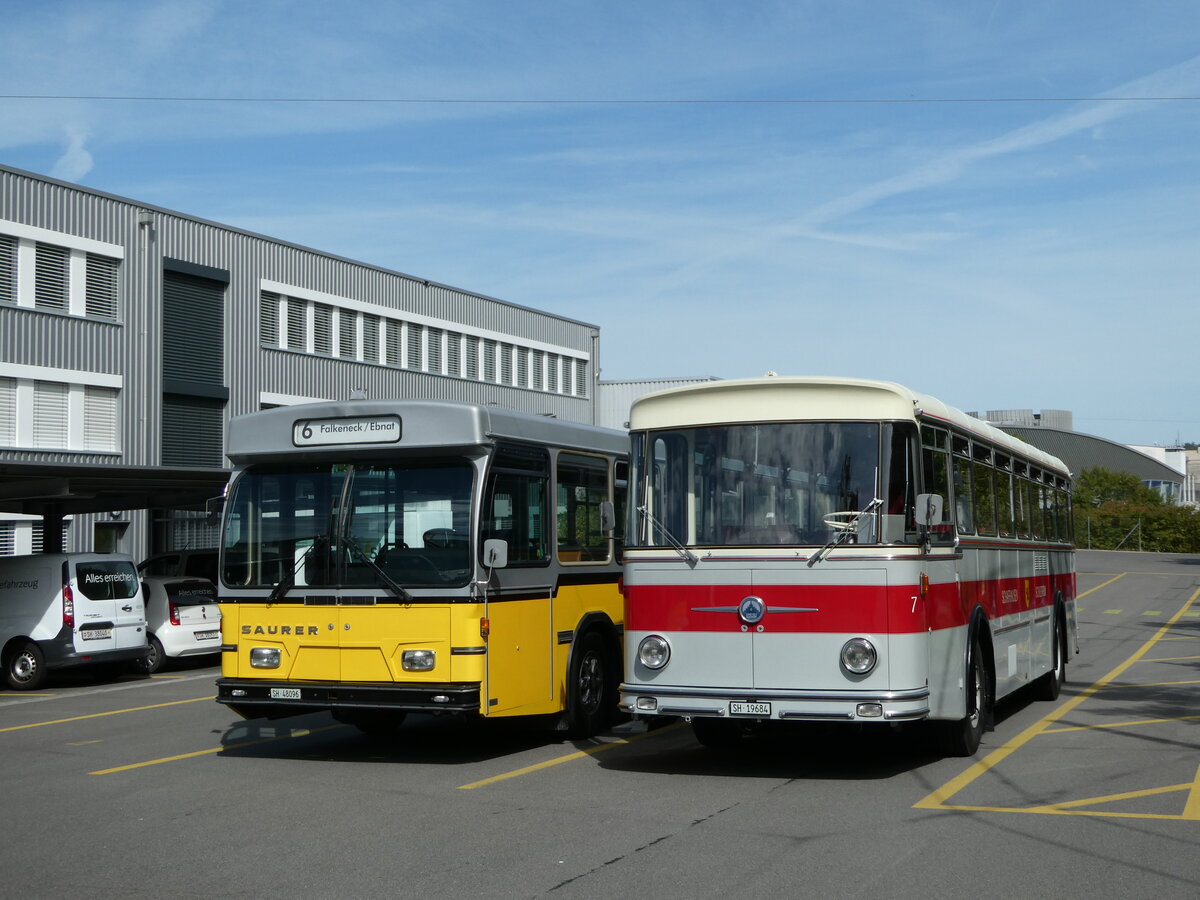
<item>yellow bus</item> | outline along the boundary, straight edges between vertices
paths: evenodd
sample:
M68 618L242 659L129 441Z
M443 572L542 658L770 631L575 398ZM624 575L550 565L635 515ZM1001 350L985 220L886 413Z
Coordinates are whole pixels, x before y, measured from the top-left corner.
M217 700L246 718L287 716L323 711L372 735L396 730L409 712L490 717L550 716L573 737L595 734L615 712L621 665L620 527L626 495L628 439L626 433L491 407L440 401L355 400L284 407L235 418L229 426L228 453L235 467L224 501L221 548L222 664Z

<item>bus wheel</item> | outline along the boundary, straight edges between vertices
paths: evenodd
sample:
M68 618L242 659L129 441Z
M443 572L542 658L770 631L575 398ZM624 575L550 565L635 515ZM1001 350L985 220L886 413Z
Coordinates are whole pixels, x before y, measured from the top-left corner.
M603 641L597 632L589 631L583 637L573 653L568 679L567 717L568 733L573 740L590 737L602 730L608 723L616 702L614 686Z
M741 723L722 718L708 717L694 717L691 722L693 731L697 741L707 748L714 750L730 750L739 745L744 733Z
M1051 701L1056 700L1066 679L1065 627L1062 615L1056 612L1054 630L1052 640L1052 669L1036 681L1035 695L1037 699Z
M335 720L354 727L364 734L375 737L390 737L398 732L406 717L406 713L395 711L371 710L334 710L332 714Z
M8 685L15 690L32 690L41 686L46 677L46 669L44 655L35 643L28 641L16 649L5 661L5 674Z
M991 692L979 640L974 638L971 645L967 671L967 684L968 715L963 720L941 723L944 730L942 743L943 749L947 755L963 757L973 756L980 745L991 704Z

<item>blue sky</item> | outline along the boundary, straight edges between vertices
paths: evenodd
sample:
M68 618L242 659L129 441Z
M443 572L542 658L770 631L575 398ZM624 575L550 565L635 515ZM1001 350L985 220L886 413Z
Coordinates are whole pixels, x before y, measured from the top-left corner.
M1200 3L1188 1L808 0L547 2L466 0L373 2L0 0L0 162L600 325L602 378L617 380L696 375L835 374L895 380L967 409L1072 409L1077 429L1133 444L1200 440L1200 241Z

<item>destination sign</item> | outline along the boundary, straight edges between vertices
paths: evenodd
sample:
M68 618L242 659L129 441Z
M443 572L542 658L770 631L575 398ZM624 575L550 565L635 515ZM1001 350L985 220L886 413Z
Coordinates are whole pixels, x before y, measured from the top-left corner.
M353 444L379 444L396 443L401 440L402 425L400 416L388 415L383 416L334 418L297 420L293 427L293 444L298 447L309 446Z

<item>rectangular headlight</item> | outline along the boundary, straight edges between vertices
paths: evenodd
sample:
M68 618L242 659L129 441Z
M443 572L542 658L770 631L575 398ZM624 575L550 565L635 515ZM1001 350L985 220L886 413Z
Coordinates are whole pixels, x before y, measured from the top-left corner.
M252 648L250 652L250 663L251 667L260 668L279 668L281 660L281 652L279 648L259 648Z
M417 650L405 650L402 654L402 668L406 671L429 671L435 669L435 652L431 650L419 649Z

